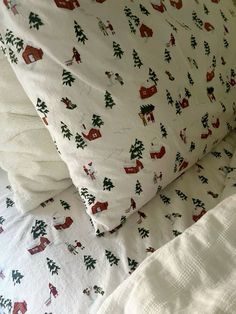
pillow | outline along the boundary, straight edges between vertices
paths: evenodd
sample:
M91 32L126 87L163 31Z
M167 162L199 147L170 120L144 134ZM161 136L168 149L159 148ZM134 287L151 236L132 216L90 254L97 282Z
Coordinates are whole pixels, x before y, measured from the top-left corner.
M122 224L129 215L143 206L158 192L204 155L235 126L235 60L236 46L234 38L235 22L233 4L229 1L209 1L207 5L200 1L189 0L151 1L143 0L142 3L130 1L104 0L89 1L85 0L45 1L22 0L20 6L2 6L2 39L7 47L6 53L20 81L58 146L63 160L67 163L71 176L83 199L97 232L110 230ZM168 199L163 198L163 203L168 203Z
M49 134L36 112L32 104L24 93L11 68L5 57L1 56L0 63L1 72L0 85L0 123L1 127L0 146L0 167L7 171L10 183L14 192L14 200L19 211L25 212L33 209L37 207L43 202L53 197L60 192L72 185L67 167L61 160L53 144Z

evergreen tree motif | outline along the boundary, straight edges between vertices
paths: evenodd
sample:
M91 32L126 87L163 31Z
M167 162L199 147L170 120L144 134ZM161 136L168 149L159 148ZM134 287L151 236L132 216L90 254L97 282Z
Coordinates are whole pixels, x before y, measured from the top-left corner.
M210 53L210 47L208 42L204 41L204 45L205 55L207 55L207 57Z
M182 112L180 104L177 100L175 103L176 113L176 115L180 115Z
M222 85L226 84L225 83L223 79L221 72L219 75L219 79Z
M221 10L220 9L221 16L226 23L228 20L225 15L223 11Z
M111 266L115 265L118 266L118 263L120 259L115 256L111 251L107 250L105 250L105 255L110 265Z
M209 128L209 115L207 112L201 119L202 124L204 128Z
M234 78L236 77L236 74L234 69L232 69L230 71L231 73L231 77Z
M150 13L142 4L140 4L140 8L141 12L147 16L151 14Z
M175 237L176 237L182 234L182 233L176 230L172 230L173 233Z
M173 105L174 101L169 91L166 89L166 96L168 104L169 104Z
M194 85L194 82L190 73L188 71L187 75L189 82L190 85Z
M63 86L64 85L68 86L68 84L71 88L72 84L73 82L74 84L75 79L72 74L72 73L64 69L63 70L62 78L63 82Z
M112 97L111 92L110 94L107 90L105 93L105 97L104 95L106 105L105 106L106 108L110 108L112 109L114 105L116 105Z
M221 101L220 104L222 108L223 114L226 110L226 107L225 106Z
M14 205L14 203L10 198L6 198L6 206L7 208L15 206Z
M226 82L226 94L227 92L228 94L231 89L231 85L228 83L230 82Z
M5 37L5 41L6 45L11 44L9 45L14 45L15 41L15 37L12 31L8 29L6 31Z
M37 239L37 238L45 235L48 233L46 232L47 224L42 220L36 220L34 226L32 226L31 233L33 235L33 239Z
M58 275L58 271L60 270L60 267L57 265L56 264L54 261L48 258L46 258L47 262L47 265L51 274L54 275L54 274Z
M185 97L191 98L190 97L192 96L190 92L186 87L185 90Z
M189 151L192 152L194 149L195 151L196 145L195 143L191 141L190 147Z
M226 149L224 149L224 153L231 159L233 156L233 154L229 151ZM0 221L0 223L1 223L1 222Z
M15 39L15 46L18 53L19 53L23 50L24 46L24 43L22 39L17 37Z
M88 189L86 188L81 188L80 190L80 194L83 199L87 201L89 205L93 204L95 201L95 196L91 194L88 193Z
M44 101L43 101L39 98L38 97L36 107L37 111L43 114L45 118L46 116L47 118L47 114L49 113L49 111Z
M193 35L191 35L191 46L194 50L196 48L197 44L196 37Z
M96 236L99 237L104 237L105 235L105 233L100 231L98 228L96 231Z
M142 239L150 237L149 236L150 231L144 228L138 228L139 235L140 235Z
M104 292L102 288L97 286L98 285L94 285L93 290L94 288L94 293L97 294L104 295L105 292Z
M210 12L206 6L207 5L203 4L205 14L207 14L207 16Z
M99 129L103 124L104 126L104 123L99 115L93 114L92 120L92 124L94 127L98 127Z
M111 180L112 179L110 179L106 177L105 177L103 181L103 190L111 191L115 186L114 185Z
M167 132L165 127L161 122L160 124L160 128L162 136L162 138L167 138L168 133Z
M208 184L208 180L205 176L201 175L198 176L198 177L202 183L203 184Z
M90 270L95 269L96 261L97 263L96 259L93 258L89 255L84 255L84 263L86 267L86 270Z
M197 27L200 29L202 29L203 25L203 21L198 17L195 11L193 11L192 14L192 19Z
M160 197L163 202L165 205L169 205L171 203L171 199L168 197L162 194L160 194Z
M63 138L67 138L69 141L73 135L66 124L65 123L61 121L61 131L63 135Z
M212 67L215 68L216 68L216 57L217 56L213 55L212 62Z
M222 157L221 152L214 151L210 153L212 154L212 155L217 158L221 158Z
M133 15L132 16L132 20L133 20L136 27L138 27L140 24L140 20L137 16Z
M150 68L149 69L149 80L151 80L156 86L158 81L159 80L156 73L155 72L155 71Z
M229 44L226 38L223 39L224 45L224 47L227 48L229 47Z
M70 204L63 200L60 200L61 205L64 209L65 210L70 210L71 208L71 206L69 205Z
M79 149L79 148L84 149L87 145L87 144L82 136L78 133L76 133L75 138L76 147Z
M18 63L18 59L15 54L13 50L10 48L9 49L9 56L11 63L17 64Z
M136 30L131 21L132 20L128 20L129 25L131 33L135 34L136 32Z
M205 209L205 204L199 199L192 198L192 201L195 207L199 207L203 209Z
M29 21L30 29L33 28L37 29L38 31L39 29L43 24L44 26L44 24L38 14L36 14L32 12L30 12L29 17Z
M132 259L128 257L127 258L128 262L128 266L130 269L129 275L130 274L134 271L135 271L138 265L138 262L133 259Z
M24 276L17 270L12 270L12 278L14 285L19 284L20 284L22 279L23 279Z
M139 180L137 180L135 188L135 193L139 195L143 192L141 184Z
M177 195L182 199L180 200L187 201L188 198L186 194L185 194L180 190L176 189L175 191Z
M135 139L135 143L132 145L131 146L130 151L129 151L131 155L131 160L134 159L141 159L144 157L142 156L144 149L145 151L145 148L142 142L143 141L141 141L137 139Z
M136 67L140 68L143 64L136 50L134 48L133 51L133 55L132 53L134 62L134 67Z
M133 15L131 9L126 6L125 6L124 10L125 14L128 18L132 18Z
M78 42L82 42L84 45L85 43L88 39L85 33L84 32L84 31L79 24L75 21L74 22L74 28L76 37L78 41Z
M126 221L127 220L126 216L122 216L120 220L120 223L123 225Z
M169 63L170 63L171 59L172 59L170 53L167 49L165 49L164 56L164 60Z
M3 224L5 220L3 216L0 216L0 225L2 225Z
M114 51L113 55L117 58L121 59L124 54L124 51L121 49L120 44L119 44L114 41L113 42L113 53Z
M9 299L5 299L1 294L0 296L0 308L1 310L4 309L8 311L8 313L11 313L12 309L12 301ZM4 310L3 314L6 312Z

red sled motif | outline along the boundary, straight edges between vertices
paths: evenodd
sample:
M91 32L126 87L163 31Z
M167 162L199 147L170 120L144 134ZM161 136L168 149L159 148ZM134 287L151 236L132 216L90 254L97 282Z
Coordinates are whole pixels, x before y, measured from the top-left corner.
M136 164L135 166L131 165L124 166L124 169L127 174L133 174L137 173L142 169L144 168L142 162L140 160L136 160Z
M197 222L202 216L206 214L206 211L204 210L203 209L199 215L193 215L192 217L195 222Z
M23 314L27 312L27 304L24 300L23 302L15 302L13 306L13 310L12 314Z
M77 8L78 7L80 7L80 5L78 1L79 0L54 0L56 4L59 8L65 8L63 9L73 10Z
M232 87L235 86L236 82L232 77L229 82L229 83Z
M154 36L153 35L153 30L144 24L142 24L139 29L140 31L140 32L141 37L146 37L146 38Z
M213 25L208 22L206 22L204 23L204 27L207 31L211 31L215 29Z
M177 9L181 9L183 5L182 0L170 0L170 4Z
M215 76L214 70L213 70L209 72L207 72L206 77L207 82L208 82L212 81Z
M156 10L162 13L167 10L166 9L166 8L163 2L161 1L160 5L155 4L151 3L152 7Z
M92 209L92 214L96 214L103 211L108 209L108 202L97 202L92 206L91 211Z
M88 134L82 133L83 137L88 140L91 141L95 140L101 137L102 137L101 133L99 129L92 128L92 130L91 128Z
M54 224L55 229L60 230L67 229L72 225L73 221L71 217L58 218L54 217L53 220L54 218L53 226Z
M28 44L22 54L22 56L26 64L30 64L42 59L43 55L43 53L42 49L40 49L33 47L29 45Z
M157 93L157 87L154 85L150 87L145 88L147 87L142 86L139 91L141 99L149 98L150 97Z
M201 139L206 139L213 134L212 133L212 132L209 128L207 133L202 133L201 135Z
M150 157L153 159L161 159L166 153L165 147L163 145L160 149L154 148L156 147L152 144L150 145L152 145L150 153Z
M39 253L45 250L45 249L50 243L50 241L45 237L40 237L40 244L33 247L29 249L28 248L28 252L32 255Z
M219 118L216 118L218 119L214 122L212 122L213 129L214 128L219 128L220 124Z

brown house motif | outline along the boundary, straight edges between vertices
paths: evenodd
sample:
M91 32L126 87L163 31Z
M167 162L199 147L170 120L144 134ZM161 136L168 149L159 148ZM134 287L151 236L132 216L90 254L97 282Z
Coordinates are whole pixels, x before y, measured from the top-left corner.
M78 1L79 0L54 0L56 4L59 8L65 8L63 9L73 10L79 7L80 7L80 5Z
M97 3L102 3L106 1L107 0L96 0Z
M153 35L153 30L144 24L143 23L140 27L140 33L141 37L152 37Z
M16 314L23 314L27 312L27 305L25 301L21 302L15 302L13 308L13 312L11 313Z
M160 5L155 4L151 3L152 7L156 10L162 13L167 10L166 9L166 8L163 2L161 1Z
M50 243L50 241L45 237L40 237L40 244L33 247L29 249L28 248L28 252L32 255L36 254L45 250L45 249Z
M96 214L103 211L108 209L108 202L98 202L100 201L97 202L93 205L91 209L92 209L92 214Z
M139 91L141 99L149 98L150 97L157 93L157 87L154 85L150 87L146 87L142 86L141 87Z
M95 140L101 137L102 137L101 133L99 129L92 128L88 133L89 134L82 133L83 137L88 140L91 141Z
M28 44L22 54L22 56L26 64L30 64L42 59L43 53L42 49L40 49L33 47L29 45Z

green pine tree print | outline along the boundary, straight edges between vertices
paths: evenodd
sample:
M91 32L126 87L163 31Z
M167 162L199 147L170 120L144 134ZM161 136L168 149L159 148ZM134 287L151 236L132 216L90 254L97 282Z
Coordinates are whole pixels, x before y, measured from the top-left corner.
M209 115L207 112L201 119L202 124L204 128L209 128Z
M70 210L71 208L71 207L68 202L64 201L65 200L60 200L60 202L61 206L65 209L63 210Z
M141 140L135 139L135 143L131 146L129 153L130 151L131 157L130 155L131 160L136 159L141 159L143 158L142 154L145 149L144 145Z
M145 5L144 7L141 3L140 6L139 6L142 13L147 16L151 14L150 13L145 7Z
M93 114L92 120L92 124L94 127L98 127L99 129L103 124L104 126L104 123L100 116L95 114Z
M142 186L139 180L137 180L135 188L135 194L136 194L140 195L143 191Z
M66 124L65 123L61 121L61 131L63 135L63 138L67 138L69 141L73 135Z
M212 67L215 68L216 68L216 59L215 55L213 55L212 60Z
M172 230L173 233L175 237L176 237L182 234L183 233L176 230Z
M179 101L176 101L175 104L176 111L176 115L181 115L182 112L181 107Z
M24 46L24 43L22 39L17 37L15 39L15 46L18 53L19 53L23 50Z
M114 41L113 42L113 53L114 51L113 55L117 58L121 59L124 54L124 51L121 49L120 44L119 44Z
M19 284L20 284L22 279L23 279L24 276L17 270L12 270L12 278L14 285Z
M45 235L48 233L46 232L47 224L42 220L36 220L34 226L32 226L31 233L33 237L33 239L37 239L37 238Z
M7 208L12 207L14 206L14 202L9 198L6 198L6 204Z
M110 265L111 266L116 265L117 267L120 259L115 256L111 251L107 250L105 250L105 255Z
M138 265L138 262L133 259L132 259L128 257L127 258L128 262L128 266L130 269L129 274L130 274L134 271L135 271Z
M170 54L170 50L169 52L166 48L164 54L164 60L169 63L170 63L171 59L172 59Z
M196 144L195 143L191 141L190 148L189 147L189 152L191 152L195 150L196 146Z
M223 11L221 9L220 12L221 16L226 23L228 20Z
M210 12L204 3L203 6L205 14L207 14L207 16Z
M112 110L113 106L114 106L116 105L112 97L111 92L110 94L107 90L105 93L104 100L105 98L105 107L107 108L111 108Z
M177 195L181 198L181 200L187 201L188 198L186 194L185 194L180 190L176 189L175 191Z
M105 291L104 292L102 288L97 286L98 285L94 285L93 289L94 289L95 294L97 294L104 295Z
M205 55L209 56L210 52L211 52L210 47L208 42L204 41L204 45Z
M224 47L227 48L229 47L229 43L226 38L223 39L224 45Z
M198 177L203 184L208 184L208 180L205 176L201 175L198 176Z
M78 21L74 21L74 28L76 37L78 42L82 42L84 45L88 39L85 33L84 34L84 30L81 27L77 22Z
M33 28L37 29L38 31L39 29L43 24L44 26L44 24L38 14L31 12L30 11L29 17L29 21L30 29Z
M190 73L188 71L187 75L188 79L190 85L194 85L194 82Z
M3 224L5 220L3 216L0 216L0 225L2 225Z
M110 179L106 177L105 177L103 181L103 190L111 191L115 186L114 185L111 180L112 179Z
M131 9L126 6L125 5L124 11L126 16L130 18L132 18L133 15Z
M198 199L192 198L192 201L195 207L199 207L203 209L205 209L205 206L204 201L203 203L200 199L196 198Z
M174 101L169 91L166 89L166 96L168 104L173 105L174 103Z
M9 56L11 63L17 64L18 63L18 59L15 54L13 50L10 48L9 49Z
M47 265L51 274L54 275L56 274L57 276L60 269L60 267L52 260L48 258L46 258L47 262Z
M159 80L156 73L155 72L155 71L150 68L149 69L149 80L151 80L156 86L158 81Z
M81 188L80 190L80 194L82 198L83 198L87 201L89 205L93 204L95 201L95 196L91 194L90 195L87 188Z
M191 35L191 46L194 50L196 48L197 44L196 37L193 35Z
M233 154L229 151L226 149L224 149L224 153L231 159L233 156Z
M71 87L75 80L75 79L72 74L72 73L64 69L63 70L62 78L63 84L64 85L69 86Z
M89 255L84 255L84 263L86 267L86 270L90 270L95 269L96 263L97 262L96 259L93 258Z
M135 34L136 32L136 30L134 26L133 25L132 21L130 20L128 20L129 25L131 33Z
M140 235L142 239L150 237L149 236L150 231L144 228L138 228L139 235Z
M76 133L75 138L76 146L79 150L79 148L84 149L87 145L85 141L82 136L78 133Z
M136 50L134 49L133 48L133 52L132 54L134 63L134 67L136 67L141 68L141 67L143 64Z
M4 309L8 311L9 312L5 314L7 314L11 313L12 309L12 301L9 299L5 299L1 294L0 297L0 309ZM5 313L4 311L3 313Z
M47 114L49 113L49 111L44 101L43 101L39 98L38 97L36 107L37 111L43 114L45 118L46 116L47 118Z
M160 197L162 201L165 205L169 205L171 203L171 199L168 197L162 194L160 194Z
M168 133L167 132L165 127L161 122L160 124L160 128L162 136L162 138L167 138Z
M14 45L15 43L15 37L12 31L8 29L6 31L5 37L5 41L6 45L11 44L9 45Z

